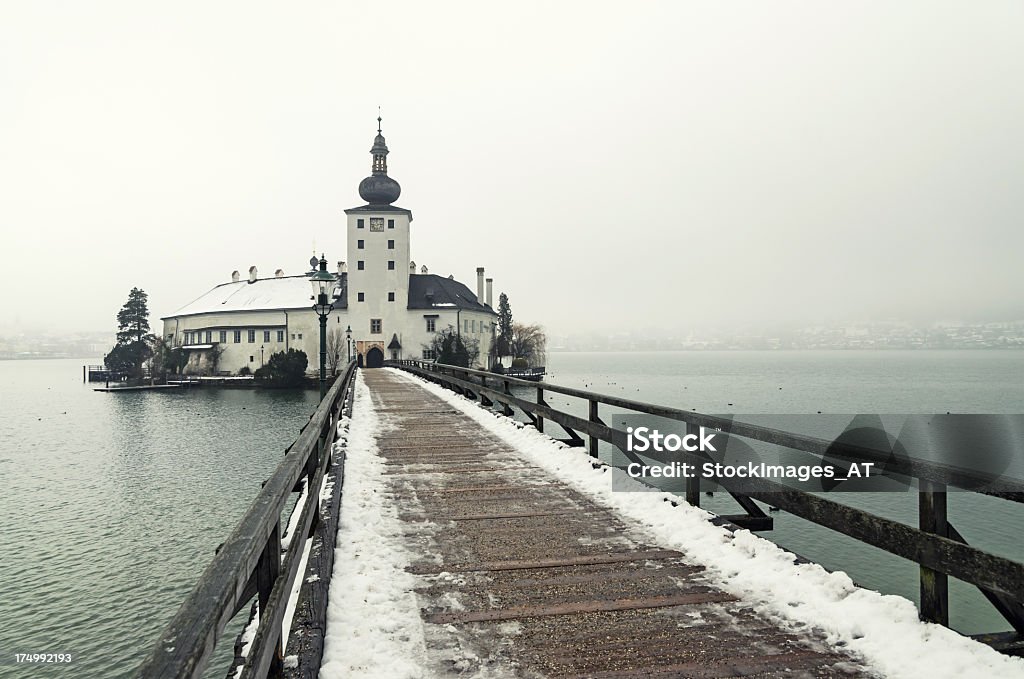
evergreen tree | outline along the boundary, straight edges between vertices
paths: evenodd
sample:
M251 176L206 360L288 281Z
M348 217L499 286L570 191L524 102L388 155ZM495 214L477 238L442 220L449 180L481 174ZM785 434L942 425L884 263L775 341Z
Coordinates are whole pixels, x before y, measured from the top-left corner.
M257 379L265 380L270 386L279 387L298 387L303 385L308 364L308 358L304 351L291 348L284 352L277 352L271 355L265 366L254 372Z
M119 330L117 334L117 344L126 345L136 342L143 342L150 338L150 332L148 302L148 295L140 289L133 287L126 302L118 313L117 318Z
M477 340L464 341L460 334L456 332L454 328L450 327L435 334L428 348L434 351L437 363L465 367L469 367L476 359L479 354L479 344Z
M154 355L152 346L156 340L150 332L148 302L148 294L137 288L133 287L126 302L117 314L118 329L117 336L117 343L104 359L108 369L136 378L141 378L143 374L143 365Z
M498 333L495 344L495 354L500 357L512 354L513 330L513 326L511 306L505 293L501 293L499 297L498 316Z

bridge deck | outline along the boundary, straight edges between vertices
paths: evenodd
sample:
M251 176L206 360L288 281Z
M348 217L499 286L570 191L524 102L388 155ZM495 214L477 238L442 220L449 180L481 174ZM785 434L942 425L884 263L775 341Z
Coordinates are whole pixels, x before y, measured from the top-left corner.
M749 607L722 591L682 554L659 547L638 527L625 525L614 514L527 461L513 449L432 394L382 369L362 372L377 409L394 426L377 441L387 468L389 499L401 507L409 549L422 557L410 567L419 584L417 594L435 667L425 669L436 673L506 669L520 676L595 677L852 676L866 673L856 661L830 648L812 634L794 634L755 614Z

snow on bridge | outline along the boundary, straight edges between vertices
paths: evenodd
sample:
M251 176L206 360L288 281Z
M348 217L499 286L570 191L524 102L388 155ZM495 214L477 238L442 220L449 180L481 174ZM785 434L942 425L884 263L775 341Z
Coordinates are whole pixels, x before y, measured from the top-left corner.
M543 676L633 677L638 676L765 676L1024 677L1024 660L1007 657L939 625L921 623L912 602L856 587L845 573L829 573L744 530L733 532L710 523L711 514L687 505L673 506L662 493L613 493L610 474L618 473L580 452L400 370L361 370L348 442L340 527L328 606L322 677Z

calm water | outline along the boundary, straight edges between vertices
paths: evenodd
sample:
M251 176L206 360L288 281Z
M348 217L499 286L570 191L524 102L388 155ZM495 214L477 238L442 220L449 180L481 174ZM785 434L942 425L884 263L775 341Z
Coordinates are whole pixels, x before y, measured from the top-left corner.
M1024 351L811 351L805 352L662 352L640 353L553 353L548 356L549 382L623 397L709 413L982 413L1024 413ZM760 534L832 570L844 570L861 585L918 601L917 565L780 511L774 514L775 530ZM1024 541L1020 537L1024 519L1024 506L966 493L949 494L949 519L971 544L1024 562ZM950 580L951 625L964 633L991 632L1010 628L974 587ZM917 495L890 493L842 493L829 498L916 526ZM719 493L714 498L702 497L703 506L720 514L741 511L727 495ZM585 404L546 393L547 402L570 407L585 418ZM602 407L602 416L617 412Z
M109 394L94 392L80 378L84 360L0 361L0 384L3 390L3 417L0 426L0 474L4 478L0 515L7 518L0 534L0 676L129 677L212 558L215 548L226 538L315 407L317 393L214 389ZM72 652L71 666L13 666L13 653ZM231 658L231 643L225 643L222 655ZM224 676L223 664L213 675Z
M0 473L4 479L1 516L7 517L0 535L0 677L129 677L273 468L314 408L316 393L213 389L176 392L97 393L81 383L81 360L64 361L0 361L0 383L4 393L0 443ZM549 361L552 382L708 412L1024 412L1024 352L728 352L551 354ZM916 566L783 513L777 513L776 530L766 536L830 568L845 570L864 586L917 599ZM1020 507L955 493L950 500L950 518L973 544L1023 560ZM1007 628L971 588L953 585L951 606L954 625L967 633ZM892 494L846 495L841 500L913 523L917 506L912 498ZM75 663L58 667L13 667L8 657L23 652L71 652ZM727 513L736 510L719 494L704 505ZM212 676L221 676L231 643L224 643Z

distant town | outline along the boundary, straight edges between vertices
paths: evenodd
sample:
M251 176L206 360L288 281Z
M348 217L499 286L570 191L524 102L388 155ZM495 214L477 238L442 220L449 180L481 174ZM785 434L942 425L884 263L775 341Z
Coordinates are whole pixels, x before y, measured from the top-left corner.
M897 322L859 323L768 329L763 328L695 331L675 334L654 330L643 330L613 333L566 334L548 333L548 351L688 351L711 350L803 350L932 349L1024 349L1024 321L978 324L937 324L924 326Z
M712 350L833 350L878 349L1024 349L1024 321L976 324L937 324L924 326L895 322L808 326L768 331L762 329L673 333L653 330L611 333L548 334L548 351L578 352L587 351L689 351ZM0 335L0 360L59 358L101 359L114 343L114 331L105 332L57 333L25 333Z

